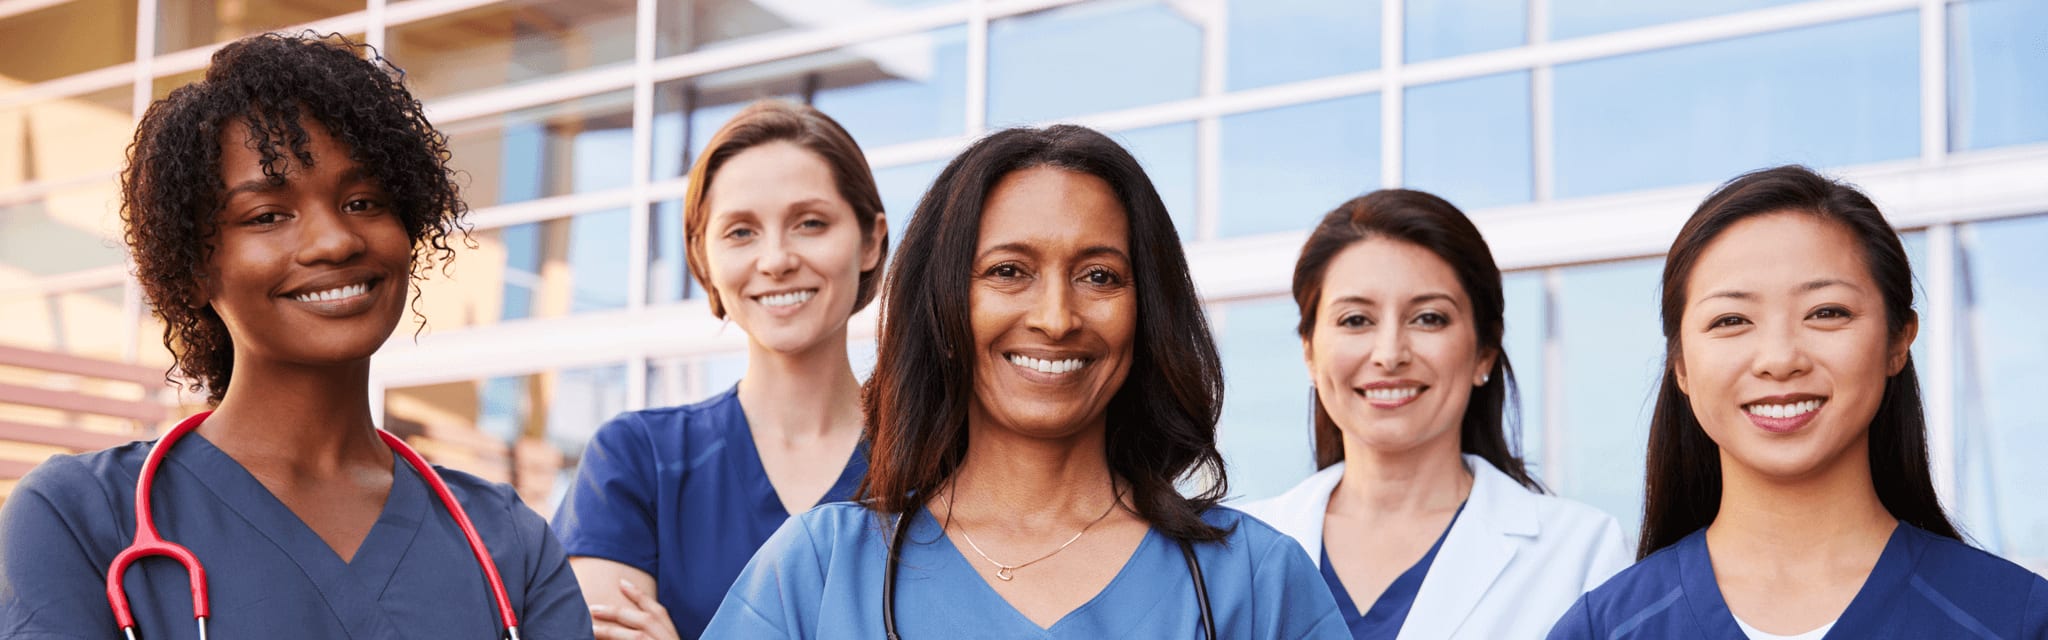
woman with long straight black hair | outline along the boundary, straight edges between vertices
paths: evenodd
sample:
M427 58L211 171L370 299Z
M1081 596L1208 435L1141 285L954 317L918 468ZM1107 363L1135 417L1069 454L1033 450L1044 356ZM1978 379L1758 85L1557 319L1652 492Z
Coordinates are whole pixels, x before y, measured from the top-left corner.
M1966 544L1941 509L1929 475L1924 417L1909 349L1917 331L1910 268L1898 236L1867 197L1848 186L1793 165L1748 173L1717 189L1685 224L1668 254L1662 281L1662 314L1667 363L1651 423L1641 561L1580 600L1553 631L1550 638L1945 638L2048 638L2048 580Z

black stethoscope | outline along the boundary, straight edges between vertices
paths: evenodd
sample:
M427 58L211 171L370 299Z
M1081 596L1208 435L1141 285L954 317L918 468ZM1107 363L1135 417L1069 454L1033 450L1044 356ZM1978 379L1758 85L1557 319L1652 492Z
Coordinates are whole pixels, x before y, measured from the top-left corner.
M147 556L164 556L181 563L188 573L191 599L200 640L206 640L209 602L204 569L196 555L183 546L163 539L154 523L151 498L154 476L168 452L177 441L200 425L212 412L208 411L191 416L176 426L153 445L146 457L136 484L135 515L136 531L133 543L114 557L107 574L107 596L117 623L128 640L138 640L140 632L131 612L123 581L125 570L136 561ZM518 624L501 577L489 552L466 513L438 473L410 447L390 432L378 428L377 433L390 449L414 468L437 495L465 537L473 556L483 570L507 639L520 640Z
M903 541L908 535L910 524L916 512L915 507L911 512L898 516L894 534L888 550L882 596L883 622L887 640L900 640L895 623L894 608L896 576ZM1185 540L1176 540L1187 564L1196 595L1204 637L1208 640L1216 640L1217 636L1208 594L1200 565L1191 543Z

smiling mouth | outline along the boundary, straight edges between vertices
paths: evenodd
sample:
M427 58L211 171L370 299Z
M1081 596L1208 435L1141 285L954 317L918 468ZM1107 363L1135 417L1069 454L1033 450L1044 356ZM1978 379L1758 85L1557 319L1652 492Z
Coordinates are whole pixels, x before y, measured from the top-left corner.
M786 308L801 304L813 298L817 293L818 289L805 289L803 290L767 294L756 296L753 299L763 305L772 308Z
M1094 360L1087 358L1046 359L1035 358L1018 354L1005 354L1006 359L1013 365L1043 374L1057 376L1067 374L1084 368Z
M1784 403L1755 403L1743 406L1744 412L1754 416L1772 419L1784 419L1800 417L1815 412L1826 403L1827 398L1813 398L1796 402Z
M374 281L367 281L328 289L303 293L290 296L294 300L306 303L333 302L346 300L367 294Z

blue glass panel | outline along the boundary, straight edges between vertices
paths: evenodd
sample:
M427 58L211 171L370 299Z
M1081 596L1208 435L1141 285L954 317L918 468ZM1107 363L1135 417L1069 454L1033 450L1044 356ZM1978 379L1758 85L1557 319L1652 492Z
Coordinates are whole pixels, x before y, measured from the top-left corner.
M1380 66L1382 0L1229 0L1226 88L1233 91L1375 69Z
M874 175L890 229L891 254L900 250L903 234L910 222L920 201L945 165L944 161L929 161L874 170Z
M1140 162L1165 205L1183 242L1197 240L1196 211L1196 128L1194 123L1177 123L1121 132L1113 134Z
M1528 27L1528 4L1524 2L1503 2L1499 0L1407 0L1404 8L1405 30L1404 34L1405 60L1415 62L1520 46L1526 42Z
M687 264L681 200L670 200L653 204L649 230L649 254L648 299L651 304L671 303L694 297L697 286Z
M1551 0L1551 39L1565 39L1614 31L1795 3L1803 0L1630 0L1623 2L1612 0Z
M1950 6L1950 85L1951 149L1977 149L2048 140L2048 72L2048 23L2048 4L2037 0L1975 0Z
M1680 184L1717 182L1749 169L1794 162L1825 167L1913 157L1919 153L1919 85L1917 13L1908 12L1557 67L1555 75L1556 193L1565 198Z
M1406 91L1404 124L1404 186L1437 194L1464 210L1530 201L1533 194L1533 145L1530 76L1526 71L1414 87Z
M630 214L626 208L573 216L566 222L570 226L567 248L568 277L573 279L570 307L572 313L626 307L626 283L628 269L626 244L630 234Z
M1559 379L1545 382L1562 386L1562 422L1547 426L1547 437L1562 439L1559 458L1546 461L1546 481L1557 494L1587 503L1616 517L1631 541L1640 527L1649 415L1662 362L1663 347L1657 301L1661 260L1650 259L1563 269L1556 297L1558 323L1555 328L1563 361Z
M1310 402L1312 385L1303 359L1302 345L1294 330L1300 315L1291 299L1282 298L1225 304L1212 307L1219 352L1224 367L1226 396L1219 428L1218 445L1225 458L1231 493L1244 499L1257 499L1280 494L1314 471Z
M1519 394L1519 411L1510 416L1504 416L1504 423L1520 425L1521 439L1515 443L1532 473L1540 475L1543 459L1545 373L1544 368L1545 339L1549 328L1547 321L1548 311L1542 271L1529 271L1503 275L1505 325L1503 350L1514 368Z
M1168 2L1119 0L1075 5L992 22L989 31L988 122L992 128L1019 125L1195 97L1199 86L1202 33L1190 16Z
M2048 314L2048 281L2039 276L2048 266L2041 247L2048 243L2048 215L1968 225L1959 230L1960 247L1956 289L1959 318L1957 333L1956 441L1959 511L1968 534L1990 551L2039 563L2048 557L2048 502L2040 498L2040 487L2048 487L2048 465L2041 464L2042 452L2048 452L2048 415L2041 411L2038 397L2048 384L2048 334L2044 334L2039 320Z
M500 231L500 239L505 249L505 271L503 285L503 299L499 319L504 320L524 319L534 315L534 289L538 284L542 250L540 246L540 229L537 223L529 223L506 227Z
M1224 117L1221 122L1221 206L1218 235L1228 237L1307 229L1338 204L1379 187L1381 179L1380 146L1380 99L1375 93Z

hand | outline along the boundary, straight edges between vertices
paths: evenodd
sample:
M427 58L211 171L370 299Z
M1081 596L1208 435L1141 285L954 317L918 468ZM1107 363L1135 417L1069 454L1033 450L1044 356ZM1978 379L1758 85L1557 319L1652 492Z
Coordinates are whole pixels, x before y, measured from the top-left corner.
M596 605L590 607L596 640L681 640L668 613L655 597L642 591L630 582L621 579L619 588L629 604L623 607Z

